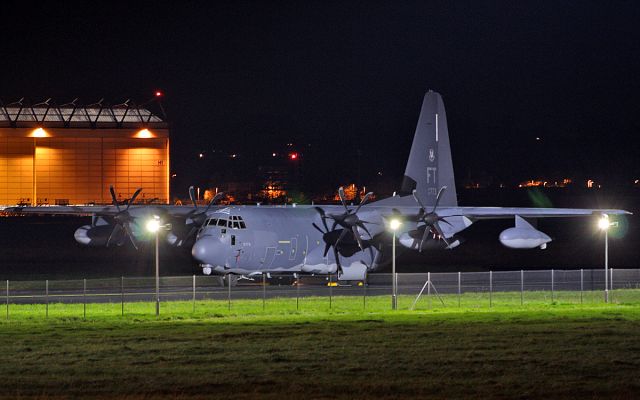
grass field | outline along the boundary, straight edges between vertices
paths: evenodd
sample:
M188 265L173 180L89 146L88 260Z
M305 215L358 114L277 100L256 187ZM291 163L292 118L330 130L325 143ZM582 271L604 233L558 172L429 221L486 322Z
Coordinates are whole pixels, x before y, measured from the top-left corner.
M83 305L49 304L49 317L44 319L44 305L10 305L10 319L0 322L0 398L112 398L135 399L174 398L399 398L635 398L640 391L640 303L636 304L635 292L613 294L628 301L610 305L594 302L578 303L573 296L551 300L548 293L529 294L521 307L519 294L492 294L492 308L485 299L462 296L459 308L456 296L445 296L445 308L434 298L421 300L417 311L389 311L389 296L369 297L365 306L363 298L339 297L332 299L331 309L326 298L302 298L296 310L296 299L269 299L263 312L261 301L234 300L229 311L227 302L199 301L194 312L192 302L163 302L161 318L153 317L154 303L125 303L125 317L120 316L121 304L88 304L87 320L83 320ZM407 309L414 297L401 297L402 306Z

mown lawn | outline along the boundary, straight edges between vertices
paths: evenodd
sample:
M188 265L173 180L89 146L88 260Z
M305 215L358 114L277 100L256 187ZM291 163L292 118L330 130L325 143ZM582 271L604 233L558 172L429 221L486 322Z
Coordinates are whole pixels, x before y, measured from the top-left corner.
M225 302L197 302L195 314L190 302L164 303L160 320L153 316L153 303L128 304L124 318L119 315L120 304L91 305L88 320L82 320L82 305L50 305L49 319L41 316L42 306L11 306L11 320L0 322L0 398L112 398L135 399L174 398L346 398L576 398L636 398L640 392L640 305L534 303L523 306L463 307L436 307L414 311L363 311L362 299L337 298L330 309L314 309L311 304L326 299L306 299L308 307L297 312L290 299L280 300L289 308L279 309L273 303L263 312L261 302L234 301L230 312ZM387 297L376 300L388 305Z

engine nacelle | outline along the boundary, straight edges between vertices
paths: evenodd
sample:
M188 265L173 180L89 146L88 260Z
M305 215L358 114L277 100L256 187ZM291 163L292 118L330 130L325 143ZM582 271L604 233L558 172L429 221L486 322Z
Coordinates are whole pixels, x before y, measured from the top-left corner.
M83 245L95 247L106 246L107 241L112 231L113 227L109 225L101 225L97 226L85 225L77 229L74 234L74 237L77 242Z
M532 249L538 247L542 249L545 249L548 243L552 240L549 236L542 232L537 230L530 224L522 218L516 215L516 226L505 230L500 233L499 238L500 241L504 246L515 249Z
M423 250L432 250L453 249L461 244L461 240L458 236L454 236L448 239L450 245L448 247L445 242L441 240L430 239L426 240L423 246ZM405 233L401 234L398 238L399 243L403 246L410 249L418 250L420 246L421 236L422 235L419 231L416 236L409 233Z

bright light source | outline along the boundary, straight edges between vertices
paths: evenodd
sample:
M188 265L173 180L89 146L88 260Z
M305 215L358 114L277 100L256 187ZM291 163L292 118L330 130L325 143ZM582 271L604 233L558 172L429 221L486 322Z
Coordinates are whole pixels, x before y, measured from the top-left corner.
M608 230L611 224L607 215L604 215L598 222L598 227L602 230Z
M156 91L155 94L156 97L160 97L162 96L162 92L160 91Z
M160 222L158 218L153 218L148 221L146 225L146 228L149 232L154 233L158 232L160 229Z
M204 156L204 154L203 153L199 153L199 158L203 158Z
M153 138L154 136L152 132L145 128L146 129L142 129L135 134L134 137L137 138Z
M396 219L392 219L389 223L389 226L391 230L396 231L401 225L402 224L400 220Z
M273 155L271 156L276 157L276 153L275 152L271 154ZM637 183L637 182L636 181L636 183Z
M291 160L294 160L298 158L298 154L296 153L290 153L289 156Z
M45 137L49 137L49 134L43 128L39 127L40 128L37 128L32 131L30 136L33 137L40 138Z

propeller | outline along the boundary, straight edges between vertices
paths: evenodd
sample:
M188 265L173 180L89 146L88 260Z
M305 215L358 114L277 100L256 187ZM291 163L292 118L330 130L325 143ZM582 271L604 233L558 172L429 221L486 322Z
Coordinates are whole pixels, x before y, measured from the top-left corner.
M418 221L422 221L425 225L425 229L420 242L419 251L422 252L424 243L427 238L429 233L431 232L439 236L449 248L450 244L440 226L440 221L452 225L437 214L436 210L441 199L447 187L443 185L440 189L437 194L435 203L432 210L430 212L426 212L426 208L417 195L415 188L412 193L415 200L421 208L420 213L418 217Z
M113 203L117 210L116 214L112 216L114 227L109 236L106 245L108 247L113 239L119 236L123 232L129 239L135 249L137 250L138 246L129 224L134 220L128 211L130 207L135 201L142 190L142 188L138 188L127 202L125 208L121 209L119 202L118 203L113 185L110 185L109 189ZM122 245L121 241L118 245Z
M339 270L341 270L338 247L348 234L350 233L362 252L366 248L370 249L373 258L373 251L367 240L362 238L358 230L359 227L368 234L371 239L372 235L364 224L375 224L372 222L364 221L359 218L357 214L361 207L366 203L373 193L371 192L366 193L359 205L354 209L348 208L346 203L344 190L341 186L338 191L338 195L345 210L343 213L335 214L329 214L319 207L314 207L320 215L323 225L325 229L323 230L314 223L312 225L323 234L323 239L325 243L324 258L332 246ZM333 222L330 230L327 224L327 220L333 220ZM337 230L337 227L342 228Z
M211 200L203 211L200 212L196 199L194 186L189 186L189 196L194 208L187 216L186 221L192 221L186 225L191 225L191 228L187 234L181 240L179 245L181 245L191 238L203 225L207 218L207 213L212 206L226 194L222 192L217 193Z

